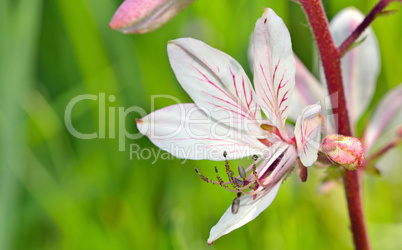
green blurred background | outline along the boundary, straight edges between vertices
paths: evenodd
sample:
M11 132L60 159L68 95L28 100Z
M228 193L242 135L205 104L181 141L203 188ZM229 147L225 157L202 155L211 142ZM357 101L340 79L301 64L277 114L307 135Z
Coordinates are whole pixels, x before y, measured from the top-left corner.
M261 16L263 6L271 7L283 18L291 33L294 51L313 72L317 62L310 30L299 5L286 0L198 0L161 29L146 35L125 35L109 29L108 23L122 0L0 0L0 134L0 249L240 249L255 248L285 249L352 248L352 243L343 191L340 185L327 194L320 194L317 189L323 176L323 170L310 170L308 183L302 184L294 173L285 183L273 204L257 219L217 241L210 248L206 244L209 231L232 202L234 196L222 188L205 183L193 171L197 165L205 175L213 177L213 166L224 164L205 161L185 161L171 158L167 160L130 158L129 148L132 143L150 152L159 150L146 138L124 140L125 151L119 151L119 129L115 127L116 138L110 138L109 117L117 126L124 124L117 119L118 108L140 107L150 113L152 95L171 95L183 102L192 102L176 80L168 62L166 46L168 40L188 36L200 39L236 58L249 73L247 51L250 36L256 20ZM364 188L364 198L369 232L375 249L399 249L402 232L402 181L401 169L386 169L382 177L366 176ZM83 94L116 96L115 102L106 101L106 138L83 140L73 136L67 131L64 121L64 113L67 105L73 98ZM376 20L373 26L380 44L382 59L382 68L371 110L384 94L402 80L401 12L391 16ZM99 101L85 100L75 105L72 115L73 126L83 133L99 132ZM328 17L332 18L338 11L350 5L352 1L324 1ZM132 112L125 118L125 126L130 133L138 133L134 118L141 118L140 114ZM376 1L357 0L352 3L365 14ZM172 104L172 100L158 98L155 103L156 109ZM392 4L390 8L401 10L400 4ZM114 106L116 114L108 112Z

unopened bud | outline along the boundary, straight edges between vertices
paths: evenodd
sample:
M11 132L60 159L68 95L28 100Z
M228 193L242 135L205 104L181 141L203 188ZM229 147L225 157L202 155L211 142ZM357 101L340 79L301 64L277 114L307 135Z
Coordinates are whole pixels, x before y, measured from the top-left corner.
M397 129L397 133L398 137L402 137L402 127L400 127Z
M144 33L152 31L166 23L176 15L180 11L196 0L125 0L121 5L114 15L109 25L113 29L119 30L125 33Z
M332 134L325 137L322 143L322 151L334 162L345 167L346 169L351 170L356 170L361 164L364 158L363 152L363 148L361 142L357 138L340 135L336 134Z

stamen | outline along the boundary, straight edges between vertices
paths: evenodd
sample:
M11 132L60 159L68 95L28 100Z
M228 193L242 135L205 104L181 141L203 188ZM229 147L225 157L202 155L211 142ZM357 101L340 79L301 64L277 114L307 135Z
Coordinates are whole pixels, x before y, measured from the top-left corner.
M217 167L215 165L215 168L216 176L218 180L220 185L223 186L224 186L224 182L220 176L219 176Z
M240 197L241 193L238 193L236 198L233 201L231 209L232 213L235 214L238 212L240 204Z
M245 179L246 177L246 172L243 166L240 165L238 168L238 171L241 178Z
M260 181L257 174L256 169L256 164L254 163L252 167L252 172L255 178L255 180L259 185L263 186L263 185Z
M222 186L227 190L238 194L238 197L233 201L232 208L232 213L237 213L240 201L241 194L252 195L256 195L261 191L261 187L270 186L268 185L263 185L258 177L257 170L257 163L261 162L257 155L253 155L252 158L255 162L246 171L242 165L238 167L239 176L237 178L234 172L230 168L229 163L227 159L227 152L224 150L223 155L225 158L225 168L229 181L225 183L219 175L217 167L215 166L216 177L218 181L214 181L206 177L200 173L198 167L195 168L196 173L206 182ZM247 172L251 170L255 180L246 180L247 176ZM228 186L230 183L233 187L232 189Z
M235 180L234 176L234 172L230 169L230 166L228 161L226 157L228 152L224 151L223 155L225 158L225 165L227 176L228 174L229 181L233 186L235 188L238 190L239 186Z
M223 180L219 176L217 177L219 182L214 181L206 177L200 173L198 167L196 167L195 170L196 172L201 178L202 179L207 182L210 183L222 186L223 187L227 190L231 192L237 193L240 191L237 189L235 190L228 187L227 184L232 184L229 182L227 183L223 182ZM217 169L214 170L217 172Z
M228 176L229 178L229 180L232 184L234 181L234 172L231 170L229 170Z
M238 186L241 187L244 185L244 181L237 178L235 178L235 180Z
M223 155L225 159L225 166L227 175L229 176L230 168L229 163L226 157L227 156L227 152L225 150L223 154ZM230 180L230 177L229 178Z
M199 168L197 167L195 167L195 170L196 172L201 178L203 180L210 183L214 183L214 182L203 175L199 172Z

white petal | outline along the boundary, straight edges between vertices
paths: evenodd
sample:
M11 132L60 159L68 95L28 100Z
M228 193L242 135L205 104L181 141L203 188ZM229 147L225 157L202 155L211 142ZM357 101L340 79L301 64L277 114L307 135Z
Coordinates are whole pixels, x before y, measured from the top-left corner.
M290 35L286 26L280 17L271 9L265 9L262 17L258 19L254 31L253 41L254 75L254 81L256 90L261 107L270 120L273 125L276 125L283 135L287 133L284 125L287 117L289 103L295 83L295 62L291 45Z
M392 139L395 139L396 132L392 128L398 127L402 127L402 83L395 88L388 92L378 105L373 116L370 121L364 135L364 143L365 153L369 152L372 146L379 143L384 145L385 144L390 143ZM391 130L391 134L386 132Z
M195 0L125 0L118 9L114 15L109 25L113 29L119 30L125 33L143 33L152 31L161 26L173 18L176 14L194 1Z
M246 131L249 133L260 134L261 130L258 122L261 118L260 109L258 105L254 91L248 78L241 66L235 59L224 53L207 45L201 41L190 38L182 38L170 42L168 46L168 53L170 62L178 80L182 86L199 107L208 110L213 118L232 127Z
M347 53L341 61L342 74L351 126L354 133L356 124L363 113L364 113L371 101L375 90L377 79L380 69L380 56L378 42L373 30L369 27L361 34L360 39L365 39L362 43ZM330 29L335 43L338 47L344 41L363 20L364 16L361 12L354 8L350 7L343 10L336 15L330 23Z
M282 180L281 180L270 189L268 189L265 191L254 200L252 195L243 195L240 199L240 206L238 212L234 215L231 210L231 206L229 207L216 225L211 229L210 234L208 241L208 244L211 244L219 238L224 235L240 227L254 219L270 205L276 196L280 187Z
M313 104L304 108L302 113L297 120L295 127L295 134L299 157L304 166L311 166L317 159L318 155L318 151L320 147L321 135L321 118L319 117L319 113L321 109L321 105Z
M295 55L296 67L295 88L292 96L291 103L289 113L289 118L295 121L301 113L304 107L308 105L314 104L320 101L321 106L324 106L325 102L325 96L327 95L327 91L324 88L299 59Z
M270 205L276 196L283 180L288 174L296 162L297 158L296 150L292 145L288 145L286 152L285 152L272 173L263 181L264 185L268 185L272 183L272 186L263 191L257 195L255 200L252 195L243 195L240 199L240 206L237 213L233 214L230 206L215 226L211 229L208 244L212 244L216 240L222 236L240 227L254 219ZM278 152L275 152L267 163L267 167L263 168L265 169L271 165L279 156Z
M210 118L206 113L194 104L177 104L156 111L148 115L137 121L137 126L140 132L148 137L155 145L177 157L188 159L195 159L224 160L223 153L225 150L228 154L228 159L234 159L249 156L255 154L261 155L266 146L254 138L249 136L245 133L226 126L219 122Z

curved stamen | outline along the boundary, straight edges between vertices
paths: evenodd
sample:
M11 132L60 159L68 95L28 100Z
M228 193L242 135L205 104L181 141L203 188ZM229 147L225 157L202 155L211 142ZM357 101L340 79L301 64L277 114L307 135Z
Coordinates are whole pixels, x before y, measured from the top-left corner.
M202 174L199 171L198 167L195 168L196 173L200 176L201 179L209 183L216 184L214 185L219 185L223 187L227 190L231 192L238 193L239 191L240 190L235 190L228 187L219 176L218 180L219 182L214 181L206 177ZM217 168L216 171L217 173Z
M200 173L198 168L196 166L196 172L204 181L224 187L227 190L234 193L257 196L256 195L260 192L271 187L277 183L278 177L282 177L290 169L286 167L289 161L289 157L284 157L285 154L289 155L292 152L287 152L289 148L287 148L281 152L277 150L271 158L261 157L254 155L252 157L254 161L252 165L245 170L243 166L238 166L239 176L236 177L234 173L230 168L229 162L226 158L227 154L226 151L222 154L225 158L225 168L229 181L225 183L219 175L217 167L215 166L216 177L218 181L214 181L206 177ZM235 198L233 205L235 210L237 202ZM248 170L251 170L251 174L247 177ZM274 157L280 152L281 154L275 159ZM233 188L228 187L229 183Z

